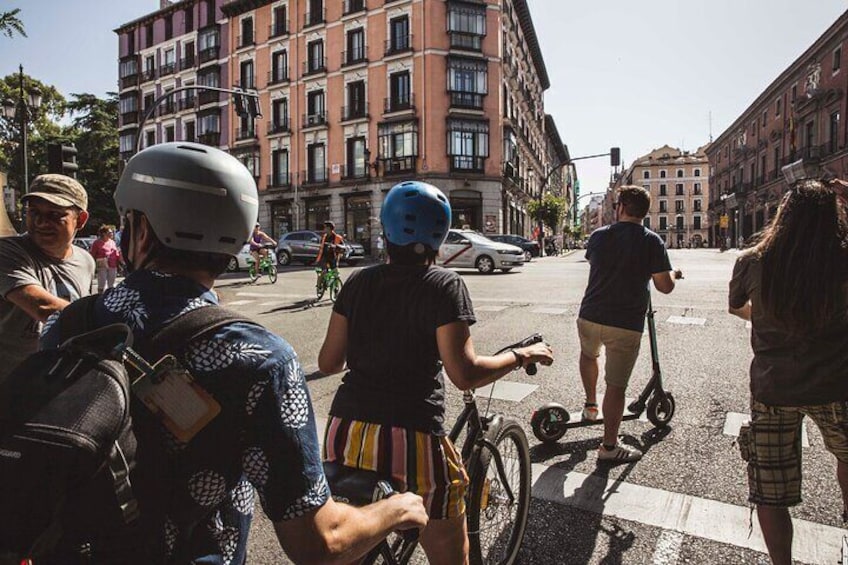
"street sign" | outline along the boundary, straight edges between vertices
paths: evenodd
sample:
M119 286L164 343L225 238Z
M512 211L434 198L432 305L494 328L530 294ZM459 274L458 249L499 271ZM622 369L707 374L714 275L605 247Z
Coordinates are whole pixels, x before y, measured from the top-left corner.
M724 229L728 228L729 224L729 217L727 214L723 214L720 218L719 227L723 229Z

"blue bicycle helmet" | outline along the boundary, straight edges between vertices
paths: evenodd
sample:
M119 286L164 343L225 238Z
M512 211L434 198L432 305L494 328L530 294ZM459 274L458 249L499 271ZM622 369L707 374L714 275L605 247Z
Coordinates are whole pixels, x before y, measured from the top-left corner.
M416 181L407 181L396 185L389 191L383 203L381 217L385 239L394 245L401 246L418 243L428 246L432 250L437 251L446 239L451 222L451 208L448 200L441 190L427 183Z

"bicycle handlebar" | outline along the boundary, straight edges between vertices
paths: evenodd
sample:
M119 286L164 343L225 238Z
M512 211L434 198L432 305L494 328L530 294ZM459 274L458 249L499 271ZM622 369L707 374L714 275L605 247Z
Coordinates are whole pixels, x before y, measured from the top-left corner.
M376 502L383 499L391 497L393 495L398 493L388 481L384 480L379 480L375 488L372 498L372 502ZM416 528L400 532L406 543L412 543L417 541L419 536L419 530Z
M495 353L496 356L512 349L523 348L534 344L543 342L544 340L542 335L538 333L535 333L516 343L506 346ZM536 374L538 369L535 363L530 363L525 368L526 373L531 376Z

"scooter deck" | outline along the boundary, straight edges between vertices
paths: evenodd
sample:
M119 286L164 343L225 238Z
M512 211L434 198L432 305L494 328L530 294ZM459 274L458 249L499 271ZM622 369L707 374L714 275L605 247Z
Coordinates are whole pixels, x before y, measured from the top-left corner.
M603 423L603 411L602 407L603 401L603 395L598 395L598 418L595 420L582 420L582 407L572 412L569 412L570 420L566 425L569 427L583 427ZM625 398L625 409L623 414L622 421L639 420L644 422L648 422L647 416L644 410L638 413L633 413L626 408L637 399L633 398Z

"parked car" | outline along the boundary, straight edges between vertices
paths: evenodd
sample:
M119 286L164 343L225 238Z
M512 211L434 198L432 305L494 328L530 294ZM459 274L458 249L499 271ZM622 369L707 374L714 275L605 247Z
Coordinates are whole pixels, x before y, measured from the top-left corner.
M279 265L286 266L297 260L305 265L314 263L318 255L321 240L323 233L310 230L302 230L287 233L280 237L276 252ZM344 240L346 249L341 259L342 264L354 265L365 258L365 248L357 242Z
M438 263L446 267L459 268L476 268L480 273L491 274L496 270L500 270L505 273L523 265L525 261L525 253L522 248L512 245L494 241L472 230L461 230L451 229L444 244L440 248Z
M239 253L234 257L230 261L227 268L227 272L234 272L242 270L247 270L249 267L249 260L253 260L250 251L250 244L245 244ZM277 257L273 249L268 249L271 260L276 263L277 261Z
M94 236L85 236L83 237L78 237L73 239L73 244L87 251L90 251L93 244L98 238Z
M540 257L539 245L538 242L529 239L522 236L511 234L497 234L495 235L486 235L490 240L517 246L521 248L525 251L525 260L529 262L532 257Z

